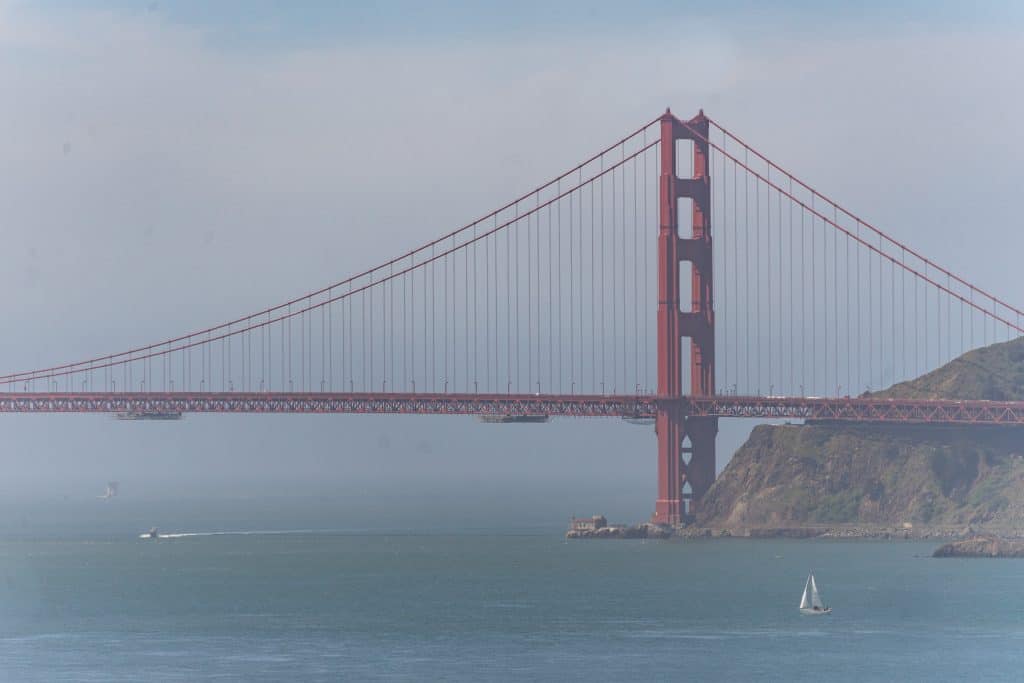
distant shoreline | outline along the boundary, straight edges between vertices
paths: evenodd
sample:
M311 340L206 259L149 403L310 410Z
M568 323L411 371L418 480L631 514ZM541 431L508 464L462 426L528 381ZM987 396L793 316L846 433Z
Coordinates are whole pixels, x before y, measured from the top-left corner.
M613 525L599 529L581 532L570 530L565 536L570 539L707 539L728 538L751 539L831 539L848 540L869 539L878 540L955 541L973 537L981 534L1004 539L1024 539L1024 530L963 526L913 526L836 524L832 525L799 525L721 528L700 527L694 526L672 528L644 523L633 526Z
M867 539L890 540L958 540L985 533L1004 538L1024 538L1022 531L1015 529L1000 530L965 526L954 527L944 526L917 526L836 524L832 525L798 525L730 528L687 527L674 530L673 537L682 538L751 538L755 539L776 538L809 539Z

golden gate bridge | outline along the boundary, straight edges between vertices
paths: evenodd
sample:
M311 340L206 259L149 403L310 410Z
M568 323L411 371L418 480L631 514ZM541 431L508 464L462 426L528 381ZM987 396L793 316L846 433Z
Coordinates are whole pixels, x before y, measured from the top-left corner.
M653 418L658 440L658 491L653 521L677 524L714 481L718 419L737 417L908 423L1024 425L1024 402L893 398L873 392L937 368L973 348L1014 338L1022 332L1020 310L944 268L832 200L707 116L681 120L668 111L568 171L456 230L361 273L263 310L149 345L79 361L0 376L0 412L104 412L148 415L194 412L297 413L366 413Z

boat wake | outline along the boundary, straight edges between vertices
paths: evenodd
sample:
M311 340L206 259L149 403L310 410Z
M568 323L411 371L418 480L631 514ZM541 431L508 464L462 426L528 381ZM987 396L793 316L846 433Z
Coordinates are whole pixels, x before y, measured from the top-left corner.
M252 530L184 532L168 533L156 533L152 532L140 534L138 538L147 540L158 539L175 539L199 537L232 536L284 535L330 533L329 531L313 529L298 529L296 530Z

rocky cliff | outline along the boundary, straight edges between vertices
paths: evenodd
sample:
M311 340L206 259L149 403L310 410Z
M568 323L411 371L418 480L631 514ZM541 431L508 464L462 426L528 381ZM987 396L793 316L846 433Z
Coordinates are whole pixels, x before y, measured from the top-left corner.
M832 424L757 426L704 498L697 524L716 529L846 524L884 526L922 525L960 527L971 525L1004 530L1024 525L1024 430L1015 428ZM1024 339L975 350L916 380L896 385L876 396L1005 400L1024 399Z

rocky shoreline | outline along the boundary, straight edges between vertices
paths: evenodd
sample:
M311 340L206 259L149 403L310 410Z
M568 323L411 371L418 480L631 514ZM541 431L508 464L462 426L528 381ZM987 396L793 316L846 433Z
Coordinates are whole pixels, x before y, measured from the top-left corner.
M671 528L646 523L632 526L613 525L590 529L570 529L566 534L566 539L665 539L670 537L674 534Z
M925 527L858 525L825 525L803 526L794 525L785 527L755 527L733 528L685 527L673 529L673 536L684 538L751 538L756 539L779 538L806 539L818 538L827 539L869 539L892 540L945 540L966 538L977 533L973 528Z
M1024 558L1024 541L1004 538L988 535L979 535L945 544L939 548L933 553L933 557L942 558L959 557L1016 558Z
M714 529L691 526L674 528L648 523L636 525L609 525L591 529L571 529L565 534L568 539L713 539L730 538L764 539L779 538L806 539L871 539L894 540L950 540L932 553L933 558L1024 558L1024 533L1018 530L1004 530L1002 534L980 533L970 527L960 529L938 528L876 527L854 526L828 527L764 527L740 529Z
M565 534L568 539L694 539L717 538L774 539L780 538L797 539L851 539L959 541L975 538L999 539L1005 542L1021 542L1024 546L1024 530L991 530L968 527L840 525L726 528L716 528L693 526L669 527L646 523L635 525L611 525L593 529L571 529Z

